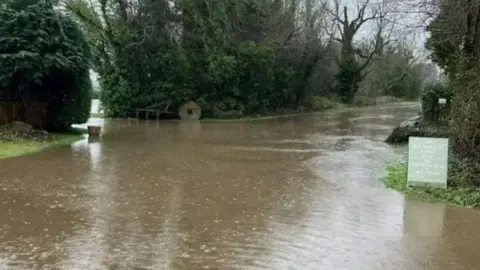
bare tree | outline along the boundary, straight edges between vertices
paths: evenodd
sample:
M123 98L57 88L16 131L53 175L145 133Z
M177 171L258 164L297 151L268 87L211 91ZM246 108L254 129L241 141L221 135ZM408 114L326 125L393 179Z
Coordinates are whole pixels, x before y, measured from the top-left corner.
M358 90L358 84L366 77L369 72L368 68L374 59L380 55L383 48L389 44L393 39L395 17L392 12L395 2L386 0L355 0L347 2L341 2L341 0L333 0L333 6L327 9L332 19L332 30L330 33L336 41L340 43L342 48L338 60L340 70L344 69L344 77L340 79L338 90L339 94L346 100L343 101L351 103L355 94ZM359 46L359 41L360 36L364 36L363 46ZM365 29L371 29L370 33L365 33Z
M342 47L342 51L341 58L348 57L355 54L357 59L359 58L363 60L359 68L360 71L364 71L372 61L375 55L381 52L382 49L392 41L393 25L393 16L389 16L391 13L388 6L391 2L383 0L379 2L375 2L371 0L355 0L356 11L353 17L350 15L352 7L348 7L345 2L342 8L340 0L333 0L334 4L334 9L327 9L333 18L334 25L337 31L332 33L335 40L341 43ZM366 38L370 46L356 46L355 42L363 28L370 27L372 30Z

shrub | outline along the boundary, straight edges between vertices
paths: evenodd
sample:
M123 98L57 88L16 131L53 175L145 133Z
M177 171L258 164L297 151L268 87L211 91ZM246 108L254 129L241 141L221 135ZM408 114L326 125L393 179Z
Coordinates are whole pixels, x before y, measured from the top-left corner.
M476 187L480 187L480 180L477 175L480 175L480 166L479 162L472 158L461 157L457 154L451 153L449 160L449 184L453 187L470 187L474 186Z
M438 102L439 98L446 98L447 102L444 113L447 115L449 113L453 96L453 89L451 85L435 84L425 88L422 94L422 110L425 120L434 121L438 121L440 116L440 108Z
M48 104L47 129L52 130L60 130L69 128L71 124L87 122L89 116L91 97L91 83L88 71L89 70L90 52L89 46L83 34L76 24L70 19L57 12L49 1L15 1L16 5L0 7L0 55L1 59L0 72L0 87L12 89L23 99L46 102Z
M334 97L332 97L312 96L308 101L308 109L315 111L319 111L329 109L335 109L340 108L345 105L343 105L338 98Z

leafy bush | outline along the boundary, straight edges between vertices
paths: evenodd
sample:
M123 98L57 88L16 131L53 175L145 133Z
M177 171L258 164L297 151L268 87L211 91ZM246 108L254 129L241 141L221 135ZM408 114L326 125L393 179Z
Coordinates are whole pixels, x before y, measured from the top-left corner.
M90 58L89 46L82 32L73 21L57 12L49 1L28 1L20 5L23 1L13 1L16 5L0 7L0 55L1 59L0 72L0 87L12 89L20 96L28 100L48 102L47 126L48 130L60 130L69 128L73 123L83 123L88 120L91 100L91 83L88 71Z
M349 104L353 103L355 95L359 89L359 84L358 84L361 80L361 74L359 74L359 65L357 61L353 56L349 58L343 59L339 66L339 71L336 77L335 93L336 93L342 98L342 102Z
M117 116L122 115L129 112L129 110L133 107L131 98L129 98L133 95L128 92L132 90L131 89L127 81L120 75L118 71L114 70L110 70L110 72L105 71L104 76L100 77L100 83L102 90L100 94L100 99L106 116Z
M118 1L100 1L97 5L85 0L71 0L66 3L67 8L88 32L88 37L95 53L95 71L99 74L102 88L101 98L107 115L122 117L132 113L135 108L170 103L173 110L181 103L188 100L202 100L202 109L205 116L216 116L215 111L241 111L248 115L260 114L264 115L283 110L298 110L303 107L320 107L315 97L336 94L350 105L358 89L358 83L363 80L367 66L361 61L353 50L338 63L342 50L341 42L326 42L322 37L325 32L326 5L316 5L306 8L301 2L295 1L287 5L281 1L211 1L207 5L204 1L190 0L179 1L176 5L169 5L167 0L150 1L140 0L137 5L127 7ZM301 16L299 10L312 9ZM392 69L391 75L397 76L399 72ZM407 58L402 67L410 66Z
M95 52L95 70L100 77L102 103L108 116L126 116L136 108L160 104L170 103L173 110L183 102L189 100L202 101L202 115L214 116L216 111L241 111L247 114L267 114L284 109L295 110L307 103L309 98L315 95L329 94L332 75L328 75L333 62L333 57L327 58L331 50L317 35L308 35L308 41L290 32L295 28L295 7L287 8L278 1L215 1L206 6L202 1L186 0L173 7L164 1L141 1L134 7L127 8L117 3L98 3L111 12L100 14L97 8L82 0L72 0L67 2L67 8L88 32L89 41ZM320 5L308 27L317 28L322 20ZM181 26L182 31L178 32L177 26ZM310 29L315 32L323 29Z
M440 114L440 107L438 102L439 98L444 98L448 101L445 107L445 114L449 113L453 96L453 89L451 85L435 84L425 88L422 94L422 111L424 116L426 120L438 121Z

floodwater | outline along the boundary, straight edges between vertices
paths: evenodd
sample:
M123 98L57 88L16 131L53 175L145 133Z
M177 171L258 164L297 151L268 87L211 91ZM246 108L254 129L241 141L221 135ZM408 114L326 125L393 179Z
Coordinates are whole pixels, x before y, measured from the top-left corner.
M103 123L105 132L101 140L84 140L67 147L37 154L0 161L0 269L93 269L315 269L480 269L480 260L477 251L480 247L480 212L475 210L416 201L385 189L379 179L386 163L395 159L405 152L405 148L392 148L382 142L393 126L416 113L420 108L411 104L394 105L331 112L247 123L149 122L133 120L107 120Z

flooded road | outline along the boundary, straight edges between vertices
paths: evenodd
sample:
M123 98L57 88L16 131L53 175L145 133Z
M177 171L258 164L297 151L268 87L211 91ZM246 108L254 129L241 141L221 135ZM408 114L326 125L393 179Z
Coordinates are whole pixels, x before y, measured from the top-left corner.
M0 160L0 269L93 269L309 269L479 269L480 259L475 250L480 248L480 211L416 201L385 189L379 179L387 162L394 160L407 150L403 148L393 148L383 143L391 128L418 111L419 106L396 105L331 112L247 123L230 123L150 122L131 120L105 120L102 141L79 141L71 146L29 156Z

